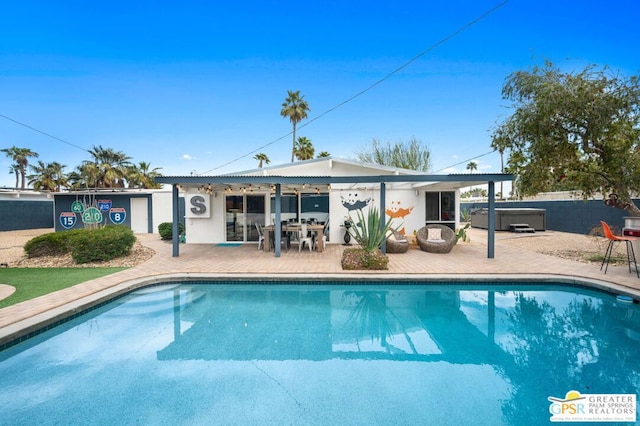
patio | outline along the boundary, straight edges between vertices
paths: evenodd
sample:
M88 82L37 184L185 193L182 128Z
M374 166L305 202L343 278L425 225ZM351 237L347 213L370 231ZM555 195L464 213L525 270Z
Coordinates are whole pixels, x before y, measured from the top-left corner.
M151 260L130 269L15 305L0 309L0 345L94 304L110 299L115 294L120 294L148 284L181 279L291 279L299 278L303 280L332 279L357 280L373 278L407 280L460 280L513 281L531 279L587 284L597 288L607 288L616 293L621 293L640 298L640 282L634 273L629 273L627 265L610 266L607 275L600 271L599 264L582 263L542 254L500 243L502 239L510 235L496 234L495 259L487 258L486 230L472 229L471 242L457 244L450 254L434 254L411 248L407 253L389 254L389 271L343 271L340 264L341 256L345 246L340 244L328 244L324 253L292 250L275 259L272 253L257 250L256 244L236 246L205 244L181 244L179 257L172 257L172 245L161 240L157 234L141 234L137 236L144 245L154 249L157 253Z

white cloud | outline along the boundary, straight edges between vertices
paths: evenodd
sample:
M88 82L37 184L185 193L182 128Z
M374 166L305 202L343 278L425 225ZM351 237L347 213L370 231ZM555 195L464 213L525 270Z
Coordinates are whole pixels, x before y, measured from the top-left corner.
M183 160L189 161L195 159L195 157L190 156L192 155L187 154L183 154L181 157L182 161Z

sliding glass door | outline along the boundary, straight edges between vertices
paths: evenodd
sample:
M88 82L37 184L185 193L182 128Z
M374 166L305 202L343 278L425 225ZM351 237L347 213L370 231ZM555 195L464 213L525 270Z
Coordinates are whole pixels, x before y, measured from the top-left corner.
M255 226L256 222L264 226L265 222L265 195L225 195L226 235L226 241L231 242L237 242L258 241L258 234Z

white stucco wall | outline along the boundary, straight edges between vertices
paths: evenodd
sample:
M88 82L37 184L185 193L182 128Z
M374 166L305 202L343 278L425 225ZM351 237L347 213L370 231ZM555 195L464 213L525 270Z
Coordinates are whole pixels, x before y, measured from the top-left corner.
M224 207L218 195L201 193L194 189L190 189L185 192L185 221L186 243L218 243L224 241L224 235L220 231L224 225ZM194 196L207 198L209 211L197 215L197 208L190 203Z
M391 189L386 191L385 214L385 221L393 216L393 226L398 227L401 232L410 235L425 225L425 192L412 189ZM350 215L354 220L358 220L356 210L349 210L345 205L352 205L369 200L368 205L362 209L365 217L368 213L368 209L373 206L380 210L380 195L379 190L353 188L349 189L332 189L329 198L330 222L330 234L329 243L343 244L345 230L343 226L344 220ZM225 242L225 216L224 193L214 193L209 196L210 215L196 215L187 213L185 220L187 239L187 243L220 243ZM189 200L195 195L204 196L193 189L185 193L185 206L187 211L191 208ZM266 212L270 212L270 194L265 194L266 198L265 206ZM459 212L459 192L456 190L456 208ZM267 225L271 222L271 213L266 213Z
M152 229L154 233L158 233L158 226L164 222L173 222L172 205L172 191L164 191L162 192L154 192L152 195ZM183 197L181 193L179 197Z

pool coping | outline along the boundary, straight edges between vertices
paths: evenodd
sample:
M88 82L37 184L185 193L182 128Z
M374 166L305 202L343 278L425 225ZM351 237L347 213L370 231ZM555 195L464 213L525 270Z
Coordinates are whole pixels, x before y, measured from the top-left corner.
M616 295L630 296L636 303L640 298L640 291L629 287L601 280L573 275L551 274L496 274L492 273L482 274L381 274L372 275L352 274L311 274L297 275L277 273L272 274L204 273L168 273L131 279L42 312L0 328L0 351L28 339L61 323L121 296L138 289L165 283L209 281L235 281L250 282L254 281L285 282L307 282L316 280L340 282L369 282L373 281L410 283L415 282L448 283L471 282L480 284L489 282L498 284L515 283L529 283L533 285L551 283L597 290Z

